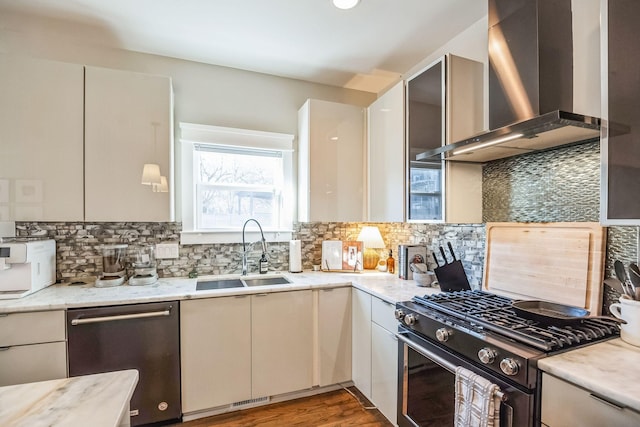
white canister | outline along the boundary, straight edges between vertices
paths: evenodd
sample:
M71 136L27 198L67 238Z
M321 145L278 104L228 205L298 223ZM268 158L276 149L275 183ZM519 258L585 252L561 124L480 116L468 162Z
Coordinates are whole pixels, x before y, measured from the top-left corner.
M618 303L611 304L609 308L610 312L616 317L627 322L621 325L621 339L629 344L640 347L640 301L621 297Z

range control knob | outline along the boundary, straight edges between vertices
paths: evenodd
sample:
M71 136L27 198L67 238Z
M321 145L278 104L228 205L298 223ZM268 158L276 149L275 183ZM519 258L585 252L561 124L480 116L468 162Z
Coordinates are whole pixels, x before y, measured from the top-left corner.
M495 360L497 353L496 351L487 347L484 347L478 351L478 357L480 361L484 364L492 364Z
M403 316L404 318L404 314L403 310L399 309L396 309L395 312L395 318L399 320L402 320Z
M403 318L405 324L410 326L415 324L417 321L417 317L413 314L408 314L404 316L404 320Z
M449 330L445 328L440 328L436 330L436 339L440 342L445 342L450 338L451 334L451 330Z
M517 374L519 370L519 366L518 364L514 359L510 358L504 358L500 363L500 367L503 373L507 374L505 375L513 376Z

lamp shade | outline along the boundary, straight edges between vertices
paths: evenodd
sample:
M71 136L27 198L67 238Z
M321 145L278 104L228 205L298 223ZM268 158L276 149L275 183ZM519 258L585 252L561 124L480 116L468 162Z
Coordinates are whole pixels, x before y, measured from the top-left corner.
M161 183L159 184L152 184L152 191L155 192L168 192L168 184L167 179L165 176L161 176Z
M144 164L142 176L141 181L142 184L147 185L157 184L160 185L161 183L161 177L160 168L158 164Z
M360 232L357 239L358 241L362 241L365 249L368 248L376 249L385 248L385 245L378 227L374 226L364 226Z

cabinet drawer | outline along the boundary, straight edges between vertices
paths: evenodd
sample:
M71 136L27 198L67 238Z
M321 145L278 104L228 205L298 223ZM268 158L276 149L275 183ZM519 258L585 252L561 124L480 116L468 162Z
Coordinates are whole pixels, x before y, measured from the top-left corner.
M60 342L7 347L0 349L0 386L10 385L64 378L67 378L66 342Z
M372 297L372 321L376 323L391 332L396 332L398 324L395 318L395 305L376 297Z
M62 341L66 340L65 327L65 314L63 310L56 311L17 313L11 313L7 315L0 316L0 347L12 346L16 345Z
M593 395L589 391L544 373L542 385L542 422L550 427L575 426L587 427L612 426L630 427L640 425L640 413L622 407Z

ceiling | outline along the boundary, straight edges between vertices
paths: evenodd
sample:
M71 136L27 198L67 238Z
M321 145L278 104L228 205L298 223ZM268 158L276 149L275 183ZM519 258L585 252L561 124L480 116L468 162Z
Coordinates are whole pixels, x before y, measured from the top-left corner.
M91 41L111 47L172 57L378 93L456 35L486 15L486 0L363 0L352 10L341 10L333 7L331 0L40 0L0 0L0 15L3 10L20 14L31 14L65 23L64 28L91 28Z

